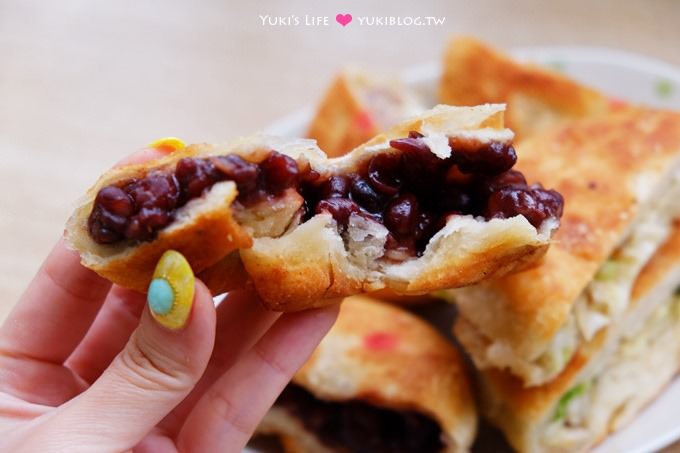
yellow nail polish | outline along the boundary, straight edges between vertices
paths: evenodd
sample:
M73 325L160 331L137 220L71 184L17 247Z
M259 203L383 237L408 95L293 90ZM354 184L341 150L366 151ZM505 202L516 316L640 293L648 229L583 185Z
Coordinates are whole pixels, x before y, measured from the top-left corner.
M189 316L193 302L194 295L195 281L193 272L185 257L179 252L172 250L167 250L158 262L154 271L153 278L148 289L147 300L152 316L161 324L170 329L181 329L185 324Z
M148 147L153 148L160 149L169 152L173 152L186 147L183 141L178 138L174 137L166 137L157 140L149 144Z

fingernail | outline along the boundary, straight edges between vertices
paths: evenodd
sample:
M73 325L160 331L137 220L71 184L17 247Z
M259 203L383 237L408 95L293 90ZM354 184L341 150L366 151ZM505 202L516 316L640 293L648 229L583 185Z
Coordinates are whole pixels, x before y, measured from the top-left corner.
M157 140L149 144L148 147L158 149L165 152L170 153L186 147L185 143L181 139L174 137L166 137Z
M189 316L193 302L195 285L195 279L191 268L185 257L179 252L172 250L167 250L158 262L154 271L153 278L149 286L147 296L147 302L154 319L167 328L175 330L184 327Z

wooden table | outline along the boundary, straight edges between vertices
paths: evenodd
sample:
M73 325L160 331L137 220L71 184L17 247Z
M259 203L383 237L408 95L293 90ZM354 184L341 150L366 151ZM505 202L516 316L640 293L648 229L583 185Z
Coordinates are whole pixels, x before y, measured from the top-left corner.
M317 1L156 1L122 0L114 1L73 0L54 2L34 0L0 0L0 251L0 320L5 316L60 233L74 202L100 173L122 157L154 139L174 134L189 142L222 140L255 132L291 110L316 101L334 73L348 61L387 72L440 59L446 38L455 33L471 33L502 47L555 44L585 44L615 47L646 54L680 65L680 3L675 0L529 1L460 1L446 0L410 2L344 0L340 7ZM336 14L349 12L356 16L445 16L445 25L421 27L357 26L356 22L343 29L332 21ZM330 26L263 26L258 15L330 16Z

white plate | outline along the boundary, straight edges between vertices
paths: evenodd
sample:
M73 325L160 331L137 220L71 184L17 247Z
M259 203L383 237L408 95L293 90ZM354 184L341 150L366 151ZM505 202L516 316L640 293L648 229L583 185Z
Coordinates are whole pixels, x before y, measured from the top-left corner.
M519 49L511 53L521 61L530 61L556 69L575 79L623 100L664 108L680 110L680 69L665 63L642 56L611 49L592 47L539 47ZM596 449L594 453L645 453L659 450L680 438L680 423L677 415L680 404L680 378L669 387L626 428L609 438ZM404 81L419 92L430 105L436 104L436 92L440 74L440 64L429 64L412 68L403 74ZM303 136L314 111L311 106L290 114L270 126L266 131L271 134L292 137Z

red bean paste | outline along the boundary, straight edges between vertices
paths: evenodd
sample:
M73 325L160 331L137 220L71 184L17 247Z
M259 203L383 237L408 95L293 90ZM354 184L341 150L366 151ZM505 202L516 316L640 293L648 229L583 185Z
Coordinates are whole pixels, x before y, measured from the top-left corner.
M141 178L126 180L100 189L88 220L89 234L99 244L114 244L124 240L149 241L174 220L177 210L193 199L200 197L216 183L230 180L235 182L238 190L238 202L246 208L258 202L280 196L286 189L295 188L304 198L304 221L323 211L331 214L342 230L346 229L351 215L356 214L385 225L389 232L385 249L404 257L421 255L432 236L444 226L450 215L472 215L487 218L507 218L522 214L537 229L547 218L560 219L563 209L563 198L557 191L544 189L540 184L528 185L522 173L512 169L517 159L514 148L509 143L493 142L462 146L450 139L452 151L450 158L442 159L431 152L422 135L411 131L407 137L390 141L391 150L373 155L354 173L329 175L323 178L307 165L303 169L291 158L272 149L260 163L250 162L237 155L185 158L179 160L174 170L155 170Z
M339 402L331 402L319 400L300 386L289 384L277 400L275 406L285 408L324 444L328 447L359 453L425 453L442 451L444 447L441 438L441 429L434 420L418 412L385 409L355 400Z

